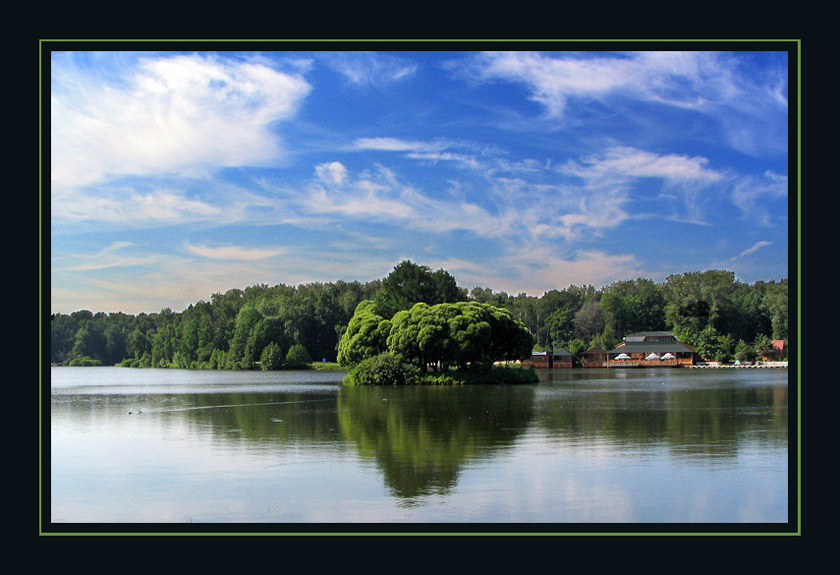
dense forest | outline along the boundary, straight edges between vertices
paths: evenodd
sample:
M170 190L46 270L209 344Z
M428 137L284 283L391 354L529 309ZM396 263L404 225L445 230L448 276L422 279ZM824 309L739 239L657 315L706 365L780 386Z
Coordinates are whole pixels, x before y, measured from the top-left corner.
M461 288L450 273L407 261L400 262L387 277L366 282L309 283L293 287L260 285L213 294L209 302L200 301L177 313L167 308L152 314L96 313L85 310L51 316L50 363L66 365L121 365L135 367L170 367L200 369L276 369L302 367L313 361L337 361L339 343L359 304L370 299L384 318L422 302L430 305L473 301L503 308L530 330L537 349L565 348L577 355L593 346L609 351L629 332L653 330L673 330L680 341L694 345L704 359L722 361L761 353L772 339L788 340L788 280L750 283L738 282L733 271L715 270L671 275L663 283L641 278L616 282L601 288L574 285L545 292L542 296L514 295L484 287Z

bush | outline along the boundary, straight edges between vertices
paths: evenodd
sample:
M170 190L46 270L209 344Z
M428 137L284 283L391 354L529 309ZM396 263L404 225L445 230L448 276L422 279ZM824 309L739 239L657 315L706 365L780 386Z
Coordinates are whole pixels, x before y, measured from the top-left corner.
M275 342L271 342L262 351L260 362L260 366L263 371L276 370L280 369L282 367L283 359L282 351L279 345Z
M285 363L285 367L293 369L301 369L307 367L312 361L308 352L304 346L300 344L293 344L287 352Z
M362 361L349 372L344 381L351 385L409 385L418 383L421 373L419 368L410 364L400 357L389 353L384 353Z
M71 360L69 363L70 366L101 366L102 364L100 360L96 359L86 356L80 356Z

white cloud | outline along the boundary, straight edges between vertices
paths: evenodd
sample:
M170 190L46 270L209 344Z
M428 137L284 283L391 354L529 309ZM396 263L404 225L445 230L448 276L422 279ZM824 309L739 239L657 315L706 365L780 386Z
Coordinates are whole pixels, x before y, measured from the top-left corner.
M749 88L734 72L732 66L725 56L717 53L693 51L679 52L656 51L650 52L631 52L585 57L575 53L565 53L561 56L522 51L483 53L472 61L471 70L479 79L511 81L525 84L530 91L532 99L544 105L549 116L558 117L565 115L571 99L603 99L609 96L624 96L647 101L654 101L671 106L702 110L719 103L736 104Z
M206 56L191 55L162 58L142 58L115 78L97 77L94 71L86 71L68 64L66 57L53 57L51 81L51 179L54 187L70 187L102 182L119 176L174 173L196 173L224 166L258 165L276 158L280 152L278 139L270 127L273 122L291 118L312 87L302 78L282 73L265 65Z
M347 175L347 169L339 162L331 162L318 165L315 169L318 179L323 183L327 185L336 185L340 186L344 182Z
M563 172L580 177L589 183L600 184L604 182L623 182L630 178L656 178L677 184L691 184L706 185L723 180L726 176L721 172L707 168L708 160L702 157L691 157L675 154L661 155L625 146L617 146L606 150L603 154L584 158L581 162L570 162L561 168Z
M191 253L209 259L252 261L267 259L285 253L286 249L281 247L275 248L250 248L241 246L229 245L214 247L203 245L199 245L185 244L185 249Z
M363 172L351 177L341 163L334 162L321 166L330 166L317 173L318 181L310 183L303 191L296 193L293 202L299 211L305 214L381 222L416 230L439 233L457 230L466 230L485 237L497 236L506 232L510 223L509 217L503 213L493 214L483 207L471 202L439 199L401 182L394 172L382 166L378 166L375 172ZM329 185L323 185L325 176L333 171L342 174L340 185L332 185L338 183L329 179Z
M51 196L52 217L66 220L106 222L134 226L147 224L178 223L211 219L217 220L230 218L231 212L223 209L219 206L196 198L190 198L180 191L160 190L145 193L132 190L112 190L108 193L66 192L57 192Z
M354 141L354 147L366 150L393 151L430 152L439 151L449 146L445 143L433 143L400 139L391 137L369 137L367 138L360 138Z
M697 197L700 191L722 185L730 178L725 172L708 168L708 159L674 154L661 155L630 147L617 146L597 155L592 155L577 161L570 161L558 168L561 173L579 179L583 182L583 190L568 194L569 201L577 201L577 207L561 219L567 230L577 223L597 228L612 227L632 216L647 217L637 210L630 214L633 198L651 199L659 195L651 192L648 186L641 185L644 180L658 181L670 191L670 198L680 200L679 207L672 212L664 211L666 204L658 204L654 213L659 217L679 218L683 221L703 222L703 214L698 205L702 198Z
M732 259L742 258L747 255L754 253L760 249L769 246L774 243L767 241L759 241L751 247L741 252L737 257Z

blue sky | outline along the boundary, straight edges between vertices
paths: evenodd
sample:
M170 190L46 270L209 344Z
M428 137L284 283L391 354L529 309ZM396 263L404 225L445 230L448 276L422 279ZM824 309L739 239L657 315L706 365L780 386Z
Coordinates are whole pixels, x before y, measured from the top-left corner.
M80 310L135 313L182 309L215 293L262 283L267 285L382 279L402 258L449 271L467 290L476 286L540 296L547 290L645 277L659 281L674 273L727 268L745 282L788 278L789 200L788 168L788 53L767 51L515 52L450 51L52 52L50 75L50 213L51 311L57 314Z

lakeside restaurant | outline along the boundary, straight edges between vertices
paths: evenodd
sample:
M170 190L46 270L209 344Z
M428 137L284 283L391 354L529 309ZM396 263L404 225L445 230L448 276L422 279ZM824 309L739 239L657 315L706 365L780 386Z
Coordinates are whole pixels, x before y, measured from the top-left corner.
M652 332L638 332L625 336L622 343L606 353L606 358L601 367L675 367L695 364L698 356L694 347L678 341L672 332L656 331Z

